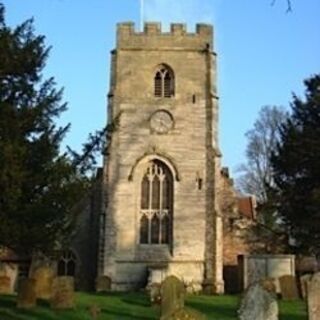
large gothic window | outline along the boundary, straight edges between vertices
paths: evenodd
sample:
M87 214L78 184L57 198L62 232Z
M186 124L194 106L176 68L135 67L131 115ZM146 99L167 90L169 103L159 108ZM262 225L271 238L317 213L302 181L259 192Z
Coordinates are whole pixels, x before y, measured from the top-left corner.
M155 160L150 162L146 170L141 183L141 193L140 218L140 244L169 244L171 241L173 209L173 180L172 175L168 167L160 161Z
M157 70L154 79L154 95L157 97L162 97L169 98L173 96L174 96L174 86L175 88L174 79L174 74L172 70L172 69L165 65L160 65Z

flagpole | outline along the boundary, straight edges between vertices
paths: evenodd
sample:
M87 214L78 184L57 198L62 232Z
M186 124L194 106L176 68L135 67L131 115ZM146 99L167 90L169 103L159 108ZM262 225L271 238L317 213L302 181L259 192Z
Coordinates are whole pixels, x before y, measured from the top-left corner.
M140 31L143 32L144 16L144 0L140 0Z

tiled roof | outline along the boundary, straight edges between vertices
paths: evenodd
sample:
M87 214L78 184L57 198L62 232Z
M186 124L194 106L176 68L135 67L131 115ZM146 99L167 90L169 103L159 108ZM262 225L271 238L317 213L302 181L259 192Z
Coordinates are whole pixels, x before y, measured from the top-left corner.
M249 196L247 197L240 197L236 200L238 200L238 210L240 214L241 215L247 218L254 220L256 217L256 209L255 211L256 205L255 200L253 196Z

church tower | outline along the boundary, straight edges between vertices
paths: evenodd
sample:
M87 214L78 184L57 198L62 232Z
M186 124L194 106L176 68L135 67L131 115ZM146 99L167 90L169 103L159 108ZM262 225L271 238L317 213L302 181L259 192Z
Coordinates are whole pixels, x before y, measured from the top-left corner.
M159 23L145 23L144 32L136 32L133 23L120 23L117 28L117 47L112 52L110 91L108 105L108 122L118 119L119 123L112 135L104 166L105 202L105 215L102 231L103 238L100 249L99 274L111 277L113 290L125 290L145 287L148 281L160 280L167 275L174 274L195 290L203 289L209 293L223 293L222 268L222 224L217 201L217 183L220 159L217 134L218 110L218 101L216 89L216 56L213 50L213 29L211 25L197 24L195 33L188 33L184 24L172 24L170 32L164 34Z

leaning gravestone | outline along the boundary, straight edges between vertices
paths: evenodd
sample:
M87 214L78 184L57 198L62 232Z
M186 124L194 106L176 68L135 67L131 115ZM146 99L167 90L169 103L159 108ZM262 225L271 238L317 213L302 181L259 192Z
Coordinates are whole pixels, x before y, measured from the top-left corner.
M20 308L26 309L31 308L36 306L36 299L37 301L35 286L35 281L36 280L27 278L25 279L20 280L18 288L17 307Z
M51 303L51 307L54 309L69 309L74 308L75 303L74 302L74 278L72 277L66 276L62 276L60 277L56 277L53 281L52 290Z
M307 293L308 299L308 312L309 320L319 320L320 318L320 272L318 272L313 275L307 286L308 290L308 295Z
M312 278L312 274L306 274L300 277L300 288L301 296L305 301L307 298L307 287L308 283L311 279Z
M52 286L54 275L53 269L51 267L47 266L42 266L35 269L32 273L32 277L35 281L36 291L37 298L49 300L51 298L52 290Z
M9 276L3 275L4 276L0 276L0 294L10 294L11 292L11 280Z
M161 319L164 319L184 307L185 289L184 285L177 277L173 276L168 276L163 282L161 286L160 292L161 296Z
M160 290L161 298L161 316L160 320L206 320L206 317L199 312L190 308L184 307L185 290L185 286L179 279L174 276L168 276L164 281L161 286Z
M111 290L111 278L107 276L99 276L96 280L96 292L107 292Z
M278 320L278 305L276 295L268 290L265 289L263 285L259 282L252 284L247 288L241 301L240 307L238 311L239 319L242 320Z
M294 276L288 275L284 275L283 277L282 275L279 279L281 294L283 300L292 300L299 299L299 295L297 287L296 279Z

